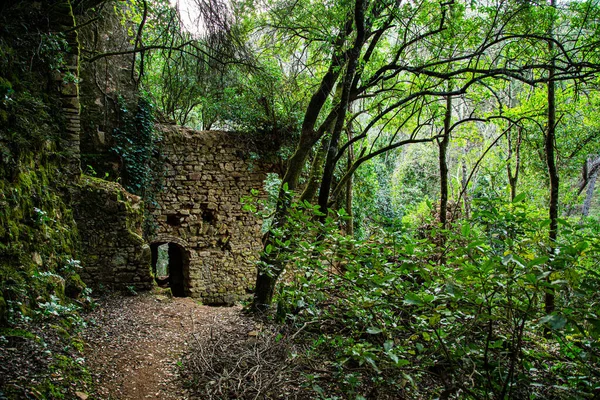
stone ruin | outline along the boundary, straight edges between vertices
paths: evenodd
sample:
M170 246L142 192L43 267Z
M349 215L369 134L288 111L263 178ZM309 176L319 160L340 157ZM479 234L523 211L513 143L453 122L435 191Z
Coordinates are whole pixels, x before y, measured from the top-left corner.
M267 168L250 158L251 149L239 134L223 132L199 132L172 125L157 126L163 137L159 156L164 166L161 185L154 204L143 204L140 198L129 193L118 183L80 174L82 166L115 177L112 173L118 165L111 151L111 132L118 126L114 110L115 105L108 100L124 93L130 95L127 101L135 103L137 95L127 67L133 62L130 55L97 64L80 64L80 50L101 52L107 49L91 47L102 42L95 31L84 22L90 19L85 14L75 14L69 0L59 0L55 8L57 30L66 32L71 50L65 65L55 77L63 103L63 113L68 126L63 139L64 163L73 186L70 192L80 245L79 257L83 268L79 275L89 286L113 289L146 290L153 287L160 246L168 245L169 282L174 295L196 297L208 304L229 304L247 295L254 283L256 272L255 261L261 246L261 221L254 215L242 209L241 199L255 189L261 191ZM120 33L114 15L101 26L103 39ZM155 225L154 234L144 237L142 226L150 211ZM84 27L80 30L73 29L76 20ZM67 75L76 78L66 80Z
M164 167L161 189L156 196L156 206L152 209L153 219L157 224L154 235L148 238L153 254L153 268L156 269L158 246L170 242L169 258L181 259L181 265L170 262L171 273L182 275L183 293L209 304L229 304L245 296L253 285L256 275L255 261L261 246L261 222L254 214L243 210L242 198L249 195L253 189L261 191L266 174L264 166L250 160L248 147L240 134L214 131L200 132L177 126L162 125L161 129L163 137L160 148L162 163ZM179 289L182 282L175 282Z
M207 304L230 304L247 296L253 286L256 275L255 261L261 248L261 221L253 213L243 210L242 198L255 190L262 192L267 167L250 160L248 147L240 134L212 131L200 132L174 125L157 126L161 134L160 157L163 168L155 204L146 206L155 225L150 236L144 238L142 233L143 205L138 197L128 193L117 183L86 177L81 180L76 210L76 215L83 248L82 257L84 268L80 276L91 285L119 289L145 290L153 287L160 246L168 245L169 282L173 295L196 297Z

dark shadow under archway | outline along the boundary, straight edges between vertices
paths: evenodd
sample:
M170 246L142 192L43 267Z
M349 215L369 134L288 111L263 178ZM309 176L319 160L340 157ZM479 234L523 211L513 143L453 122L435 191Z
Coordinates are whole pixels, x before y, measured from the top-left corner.
M178 244L171 242L157 242L151 244L152 262L152 271L158 285L162 287L170 287L174 297L184 297L188 295L189 291L189 253L185 248Z

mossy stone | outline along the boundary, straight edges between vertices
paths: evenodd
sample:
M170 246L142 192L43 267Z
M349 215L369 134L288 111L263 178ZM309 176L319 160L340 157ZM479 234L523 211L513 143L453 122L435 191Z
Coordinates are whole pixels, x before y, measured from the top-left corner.
M8 309L7 304L3 297L1 295L0 298L0 325L4 325L7 323L8 315Z
M65 281L65 295L70 298L76 299L82 293L86 286L85 284L77 274L72 274L67 277Z

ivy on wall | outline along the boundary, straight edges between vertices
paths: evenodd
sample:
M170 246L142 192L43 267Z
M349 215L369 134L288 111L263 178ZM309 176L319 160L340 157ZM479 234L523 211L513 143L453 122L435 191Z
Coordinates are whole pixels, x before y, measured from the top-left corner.
M160 179L156 179L162 172L162 164L158 156L158 144L160 137L155 129L155 113L154 106L147 95L142 92L133 111L123 97L119 96L117 102L119 113L119 127L113 131L114 145L112 149L120 158L122 162L122 173L123 185L128 191L141 197L146 205L156 206L155 194L160 188ZM155 226L150 216L146 211L144 230L146 234L150 234L154 231Z

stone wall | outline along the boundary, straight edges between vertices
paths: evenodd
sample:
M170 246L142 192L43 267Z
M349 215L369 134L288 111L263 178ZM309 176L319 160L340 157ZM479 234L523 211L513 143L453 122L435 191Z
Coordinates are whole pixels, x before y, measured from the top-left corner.
M150 267L151 250L142 237L143 205L139 197L129 194L119 184L90 177L82 176L75 207L75 215L82 246L81 260L84 267L80 274L84 282L95 287L102 285L112 289L134 288L138 290L150 289L153 285Z
M252 214L242 209L241 197L249 195L252 189L262 190L267 168L250 160L250 150L241 135L218 131L200 132L181 127L164 125L159 128L162 132L161 155L164 161L164 177L161 190L156 197L158 206L152 211L157 225L156 233L148 239L152 243L175 243L184 249L188 265L184 266L186 295L200 299L207 304L229 304L245 296L254 285L256 274L255 261L261 248L261 221Z
M77 30L73 29L75 22L70 0L59 0L49 11L52 28L62 33L68 46L63 55L63 63L58 70L53 71L53 80L60 94L63 115L66 124L60 143L61 151L64 158L61 164L64 173L71 181L76 181L81 173L80 166L80 133L81 129L80 118L79 85L79 43Z
M131 46L131 38L126 27L122 25L117 11L129 7L125 2L106 2L96 7L76 15L78 25L83 26L79 31L79 39L81 50L88 58L83 57L81 61L79 85L80 89L81 117L81 168L87 173L93 171L99 176L107 174L112 181L121 175L122 162L117 154L112 150L115 145L113 134L116 129L122 127L121 107L135 112L138 98L138 89L131 71L134 64L134 54L118 55L100 58L90 62L91 55L129 50Z

